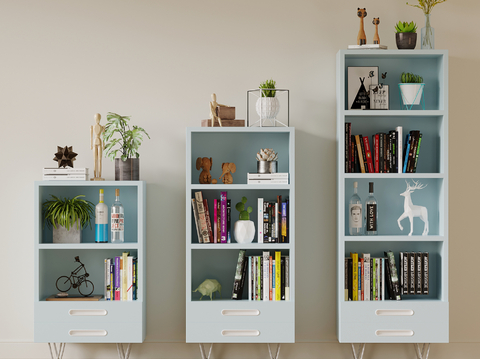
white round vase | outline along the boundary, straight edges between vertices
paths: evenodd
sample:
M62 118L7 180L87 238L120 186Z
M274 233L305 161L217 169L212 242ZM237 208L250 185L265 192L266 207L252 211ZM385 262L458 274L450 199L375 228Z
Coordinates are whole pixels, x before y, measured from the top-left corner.
M239 220L235 222L234 229L234 233L236 242L241 243L251 243L253 240L255 236L255 229L254 222L250 220Z
M262 120L267 119L275 119L279 112L280 108L280 104L279 100L275 97L261 97L257 99L256 106L256 111Z
M403 102L406 105L419 105L422 97L423 89L424 84L418 84L402 83L400 84L399 84Z

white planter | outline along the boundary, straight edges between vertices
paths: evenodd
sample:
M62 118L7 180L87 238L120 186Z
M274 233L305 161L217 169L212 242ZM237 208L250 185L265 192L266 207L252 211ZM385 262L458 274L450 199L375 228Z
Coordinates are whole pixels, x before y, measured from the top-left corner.
M257 99L256 106L256 111L262 120L267 119L271 119L269 120L275 119L279 112L280 108L280 103L276 97L261 97Z
M82 229L80 223L77 230L77 225L78 219L77 222L72 225L68 231L65 227L57 224L57 228L53 227L53 243L81 243L82 233Z
M255 229L254 222L250 220L239 220L235 222L234 231L235 238L236 242L241 243L251 243L253 240L255 236Z
M423 94L423 90L424 84L422 83L414 83L416 84L408 83L401 83L399 85L403 102L406 105L419 105Z

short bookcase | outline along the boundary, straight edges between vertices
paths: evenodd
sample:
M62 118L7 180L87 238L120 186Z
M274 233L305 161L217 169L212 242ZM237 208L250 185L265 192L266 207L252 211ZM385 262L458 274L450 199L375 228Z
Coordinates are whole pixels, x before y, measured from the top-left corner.
M355 343L444 343L449 341L448 261L448 53L444 50L342 50L337 53L337 218L337 337L340 342ZM344 301L344 258L350 256L350 252L369 253L374 257L382 257L388 249L394 252L399 271L398 252L403 251L414 251L429 252L430 259L429 295L402 296L402 301ZM416 173L345 173L345 122L352 123L352 133L371 137L374 133L393 131L399 125L403 126L403 142L409 130L420 130L423 135ZM387 79L378 81L388 84L390 89L390 110L349 110L347 100L348 66L379 66L379 73L387 72ZM353 183L358 181L358 192L363 202L368 195L368 182L374 182L379 211L378 225L378 236L350 236L348 225L348 203L353 191ZM413 236L408 236L410 225L407 217L403 222L404 232L398 228L397 220L403 212L404 198L399 195L406 190L406 180L417 180L428 187L411 195L413 203L427 207L430 226L428 236L422 236L423 222L415 217ZM401 72L412 72L423 76L425 84L425 110L401 110L397 85L399 81Z
M186 266L186 343L293 343L295 339L295 184L294 127L271 127L201 128L187 128L186 137ZM248 285L246 281L242 300L232 300L231 297L239 249L246 249L246 256L260 255L267 250L272 254L277 250L290 257L290 301L248 301ZM225 244L199 243L197 235L191 201L197 191L201 191L204 197L208 200L210 214L213 218L213 199L219 199L221 191L227 191L227 197L232 200L231 223L232 234L231 243ZM262 197L266 200L276 200L277 195L282 195L282 200L288 198L290 211L289 224L289 243L258 243L257 232L257 198ZM258 185L247 184L247 172L257 172L256 155L263 148L273 148L278 154L278 172L289 172L289 184L283 185L274 184ZM254 207L249 219L255 222L256 235L252 243L240 244L235 241L233 233L233 225L239 217L234 205L242 199L245 195L248 199L247 205ZM200 294L191 292L206 279L217 279L222 286L222 299L218 297L212 301L207 296L199 301ZM212 157L213 165L211 170L212 178L217 178L218 184L199 184L200 171L196 169L196 161L198 157ZM224 184L218 179L222 173L221 166L223 162L232 162L236 164L236 172L232 174L234 184Z
M146 258L146 185L144 181L39 181L35 183L34 254L34 341L52 343L100 343L140 343L144 341L146 330L146 284L145 280ZM72 243L62 244L52 243L52 230L43 225L42 204L53 195L60 197L72 197L81 194L94 204L98 203L100 187L104 189L106 203L109 208L115 199L115 189L120 188L120 198L125 210L125 242L120 244L108 243L95 243L95 219L92 217L92 230L87 226L83 231L82 243L76 244ZM58 292L55 284L58 277L69 274L79 265L74 260L75 256L79 256L90 275L88 279L94 283L94 295L104 295L104 259L121 255L125 251L138 258L137 284L138 282L137 301L106 301L104 297L98 301L46 301L46 298ZM79 294L76 289L71 288L69 294Z

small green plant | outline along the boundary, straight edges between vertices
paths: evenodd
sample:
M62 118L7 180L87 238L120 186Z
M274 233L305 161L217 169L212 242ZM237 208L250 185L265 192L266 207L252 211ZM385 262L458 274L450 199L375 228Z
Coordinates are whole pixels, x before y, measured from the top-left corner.
M103 136L104 141L108 142L105 146L106 156L110 158L112 161L116 158L118 153L121 153L121 157L122 161L126 161L126 159L135 157L135 159L139 157L138 149L143 141L143 133L149 138L149 136L143 128L136 126L130 127L128 121L130 121L130 116L123 116L110 112L107 115L107 122ZM121 147L118 149L112 149L117 143ZM121 138L113 138L114 134L119 134Z
M416 33L417 26L413 21L409 23L407 22L403 22L399 21L395 26L396 33Z
M95 207L93 203L87 200L81 199L78 197L86 197L83 195L78 195L71 199L65 198L63 200L51 194L52 199L46 200L43 204L43 209L44 221L43 226L47 225L50 229L52 226L57 230L57 225L63 226L68 230L72 227L75 222L77 222L77 228L85 228L87 224L91 227L91 217L94 216L94 209Z
M245 205L247 201L247 198L244 196L241 201L242 202L238 202L235 207L237 211L241 212L240 213L239 216L239 220L250 220L249 214L253 211L252 207L250 205L245 211Z
M276 82L272 79L270 79L260 84L259 88L262 89L261 92L261 97L275 97L275 95L276 91L271 89L275 89ZM262 90L264 89L269 89L267 90Z
M401 80L400 78L401 83L423 83L423 79L421 76L410 73L405 73L404 71L401 75Z

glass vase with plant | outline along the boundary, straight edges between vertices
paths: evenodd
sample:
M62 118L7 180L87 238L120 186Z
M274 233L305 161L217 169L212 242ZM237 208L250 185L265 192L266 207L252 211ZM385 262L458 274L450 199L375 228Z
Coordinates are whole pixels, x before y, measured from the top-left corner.
M406 3L407 5L419 8L424 12L425 18L425 27L421 29L421 49L434 49L434 30L430 24L430 18L431 12L434 6L441 3L445 2L447 0L418 0L418 4L412 4Z
M105 131L103 136L105 143L105 155L115 162L115 180L139 180L139 155L138 150L144 139L143 134L150 138L147 132L141 127L135 125L129 126L130 116L123 116L110 112L107 115L107 123L105 127ZM117 134L119 136L114 138ZM118 146L118 148L113 147Z

